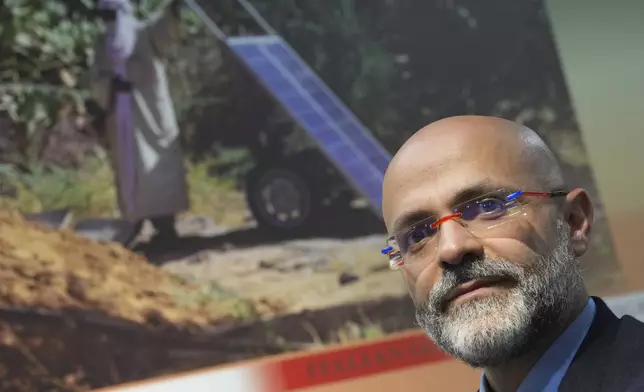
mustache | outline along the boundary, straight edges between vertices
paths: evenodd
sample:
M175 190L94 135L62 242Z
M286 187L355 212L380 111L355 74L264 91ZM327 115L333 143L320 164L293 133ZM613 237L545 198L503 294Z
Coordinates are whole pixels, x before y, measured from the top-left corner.
M504 259L480 258L465 261L456 265L452 265L443 269L443 276L439 282L433 288L429 296L428 305L436 311L441 311L447 302L447 297L451 291L460 285L473 280L491 278L509 280L515 282L519 282L524 278L525 274L524 269Z

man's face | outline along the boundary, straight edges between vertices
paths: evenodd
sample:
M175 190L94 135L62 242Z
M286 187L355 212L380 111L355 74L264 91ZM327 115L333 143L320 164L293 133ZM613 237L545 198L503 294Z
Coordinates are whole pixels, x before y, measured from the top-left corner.
M416 303L416 317L419 324L436 343L448 353L475 367L485 367L499 365L528 352L536 346L552 325L557 326L570 312L571 303L582 284L581 270L574 256L570 251L567 225L560 219L557 224L558 241L553 249L541 255L526 255L523 260L505 258L499 255L469 259L452 269L444 270L442 277L433 287L425 301ZM489 288L487 293L474 294L471 299L455 300L451 303L445 300L453 288L471 281L488 278L504 279L502 286Z
M582 283L580 268L572 251L569 225L564 221L558 204L549 199L531 200L522 209L522 213L494 229L480 231L475 234L464 225L454 220L445 222L430 244L413 255L404 255L407 259L401 271L416 306L417 319L420 325L443 350L475 367L495 366L533 349L535 342L563 317L569 314L571 304ZM500 188L547 192L551 189L525 189L531 186L519 155L508 150L507 143L446 136L433 141L440 149L420 145L407 150L406 156L387 179L384 210L385 219L391 231L396 230L394 223L404 216L445 216L450 214L460 195L466 194L472 197ZM478 283L484 287L456 296L454 290Z

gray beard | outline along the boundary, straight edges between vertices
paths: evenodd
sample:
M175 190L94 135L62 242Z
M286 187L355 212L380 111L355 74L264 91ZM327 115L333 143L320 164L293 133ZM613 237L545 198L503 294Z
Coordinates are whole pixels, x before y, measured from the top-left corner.
M539 257L528 267L523 267L504 259L481 259L465 262L451 269L444 269L442 280L432 289L427 302L416 305L416 321L437 345L448 354L459 359L473 367L494 367L520 356L534 349L548 333L570 315L572 304L583 283L581 268L578 261L572 253L566 223L557 220L558 244L550 253ZM454 287L470 280L485 277L506 277L517 283L503 295L489 295L446 308L445 296Z

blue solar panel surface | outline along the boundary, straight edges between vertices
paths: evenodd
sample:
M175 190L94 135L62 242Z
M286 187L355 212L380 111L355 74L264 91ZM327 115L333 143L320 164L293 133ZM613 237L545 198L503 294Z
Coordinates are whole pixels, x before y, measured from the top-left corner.
M280 36L254 36L252 37L233 37L228 39L228 44L259 78L304 130L308 132L329 157L335 165L370 203L376 211L380 210L382 194L381 187L385 171L391 156L373 136L370 132Z

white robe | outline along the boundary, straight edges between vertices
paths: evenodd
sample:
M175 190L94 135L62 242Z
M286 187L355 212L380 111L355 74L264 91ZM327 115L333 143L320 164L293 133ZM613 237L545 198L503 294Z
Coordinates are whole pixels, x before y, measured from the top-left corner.
M180 34L180 22L169 7L159 14L137 27L136 41L132 54L127 61L126 68L127 78L134 86L130 97L132 117L132 136L125 143L117 128L116 104L111 102L111 80L114 74L114 68L103 37L97 41L94 63L91 70L91 80L93 95L101 107L108 112L106 128L117 190L119 207L124 218L134 223L142 219L175 214L189 209L188 190L179 130L169 89L164 62L169 47L178 41Z

